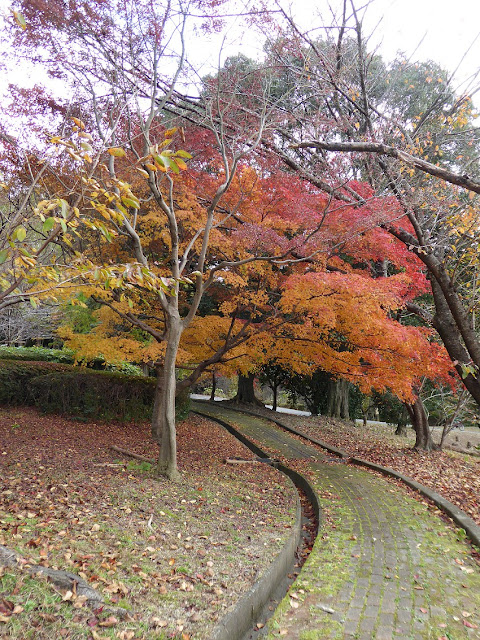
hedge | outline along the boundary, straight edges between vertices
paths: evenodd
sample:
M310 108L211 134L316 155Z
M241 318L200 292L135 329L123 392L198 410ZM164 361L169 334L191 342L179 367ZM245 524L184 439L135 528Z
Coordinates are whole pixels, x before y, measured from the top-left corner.
M45 412L70 415L85 419L97 419L127 421L151 419L156 379L139 376L129 376L122 373L98 371L54 363L44 362L12 362L2 361L0 365L0 405L33 405ZM190 403L189 396L186 391L177 398L176 416L177 422L185 419L189 413Z
M73 364L75 360L73 350L61 349L53 349L39 346L31 347L15 347L2 345L0 348L0 360L14 360L34 362L44 361L51 362L56 362L64 364Z
M35 399L32 393L31 381L35 378L49 374L69 371L74 367L67 365L51 362L0 361L0 405L26 406L35 405Z
M52 362L56 362L64 364L74 364L75 360L75 353L70 349L65 348L61 349L55 349L37 346L31 347L17 347L0 345L0 360L9 360L32 361L38 362L43 361ZM141 367L125 361L114 364L106 362L103 357L100 356L84 364L88 367L97 370L117 371L129 375L141 375Z

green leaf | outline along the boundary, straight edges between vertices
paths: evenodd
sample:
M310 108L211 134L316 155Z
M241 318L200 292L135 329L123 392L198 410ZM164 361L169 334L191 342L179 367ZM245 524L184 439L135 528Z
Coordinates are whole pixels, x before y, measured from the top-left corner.
M24 16L19 12L17 11L12 11L14 18L14 19L18 26L19 26L23 29L21 30L26 30L27 26Z
M179 174L180 173L180 169L176 162L170 159L170 167L175 174Z
M31 305L34 309L37 308L38 304L35 298L34 297L30 297L29 300Z
M63 231L65 234L67 231L67 227L66 223L64 219L60 219L60 223Z
M22 242L26 237L27 233L25 228L21 226L16 229L14 233L14 237L19 241Z
M163 155L153 154L152 156L155 162L159 165L163 167L167 167L168 165L168 163L166 157Z
M45 220L42 229L43 233L47 233L54 227L55 223L55 218L51 217L50 217L46 219Z
M172 158L162 154L160 157L162 158L164 166L167 168L170 168L173 172L177 174L180 173L180 169Z
M140 203L136 200L130 199L132 198L122 197L122 201L126 206L138 209L140 208Z
M4 263L6 260L8 256L8 249L4 249L0 251L0 265Z
M66 218L68 213L69 207L68 203L64 200L63 199L59 199L59 204L61 212L61 214L63 218Z
M23 247L19 247L19 251L25 256L31 258L33 258L32 254L25 248Z
M176 154L174 154L182 158L191 159L192 157L192 155L186 151L185 150L181 150L177 151Z

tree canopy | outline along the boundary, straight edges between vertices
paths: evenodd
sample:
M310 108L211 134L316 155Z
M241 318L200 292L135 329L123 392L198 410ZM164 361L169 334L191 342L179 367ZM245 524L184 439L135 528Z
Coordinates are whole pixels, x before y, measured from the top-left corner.
M86 358L99 351L105 356L150 363L158 377L152 432L160 445L159 470L172 478L176 475L174 397L214 367L250 372L272 361L293 374L312 375L318 369L356 384L362 392L390 391L413 407L422 379L452 384L452 361L470 392L480 401L476 369L480 364L480 348L474 327L477 217L474 193L480 193L473 167L478 135L471 123L475 114L469 96L456 96L446 75L435 63L412 64L400 57L390 65L367 49L356 10L335 32L337 36L313 41L285 15L249 13L252 24L273 25L263 61L253 61L243 54L229 58L217 72L200 78L188 55L188 29L222 27L222 4L199 2L190 6L141 2L108 3L86 0L63 6L38 2L19 2L8 31L21 55L40 62L47 75L76 90L72 100L48 92L49 83L26 92L35 117L20 100L12 108L32 131L31 150L20 136L4 135L1 159L4 173L0 306L53 293L80 305L92 299L95 324L88 335L65 327L62 336ZM407 311L417 313L422 323L404 322ZM180 366L187 373L178 382L174 371ZM15 96L26 91L12 86Z

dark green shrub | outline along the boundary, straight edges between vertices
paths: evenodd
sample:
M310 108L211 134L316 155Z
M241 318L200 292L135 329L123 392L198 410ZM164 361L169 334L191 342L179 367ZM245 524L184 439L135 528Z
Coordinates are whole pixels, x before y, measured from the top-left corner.
M68 414L90 419L95 418L112 420L148 419L151 415L155 385L155 381L149 378L129 376L117 373L98 371L82 370L73 372L57 373L39 377L31 381L32 392L35 398L35 404L45 412L52 413Z
M184 389L176 398L176 423L179 423L185 420L188 416L190 412L191 406L190 393L190 389Z
M30 383L36 406L46 412L73 415L87 419L118 420L122 421L151 419L155 386L155 379L139 376L129 376L119 373L85 370L72 372L54 373L32 379ZM189 395L180 397L177 402L177 420L184 420L189 411Z
M16 360L33 362L31 361L41 361L56 362L64 364L74 364L74 355L72 350L66 349L52 349L44 347L34 346L36 347L16 347L0 346L0 360Z
M69 371L74 367L52 362L30 362L8 361L0 361L0 405L35 405L35 399L31 392L31 380L37 377L60 372Z
M131 376L114 372L97 371L50 362L0 361L0 405L34 405L45 412L71 415L86 419L122 420L151 420L156 379L140 376ZM188 415L190 408L189 394L187 389L178 396L176 404L176 416L177 422L184 420Z

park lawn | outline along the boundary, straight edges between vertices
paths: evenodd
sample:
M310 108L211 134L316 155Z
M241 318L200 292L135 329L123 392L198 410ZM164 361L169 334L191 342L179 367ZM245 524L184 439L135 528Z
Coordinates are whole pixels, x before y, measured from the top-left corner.
M79 421L40 414L34 409L0 409L0 542L23 557L27 562L75 572L101 593L107 605L128 609L128 615L123 621L107 607L92 610L73 594L59 593L43 579L29 577L28 570L0 569L0 638L90 638L149 639L178 638L182 640L207 637L218 619L233 606L273 558L291 532L295 511L295 493L288 481L272 468L258 463L232 466L223 463L225 457L252 458L252 454L219 426L194 415L179 426L179 456L182 481L175 484L155 479L148 464L122 456L108 447L113 444L154 459L157 450L150 440L149 424L117 424Z

